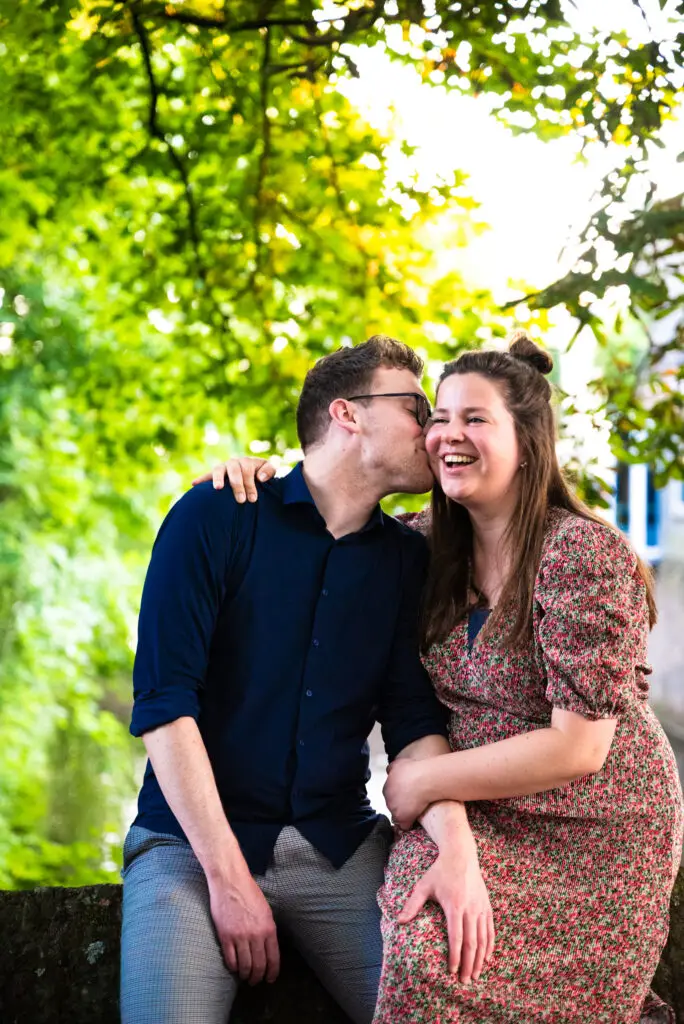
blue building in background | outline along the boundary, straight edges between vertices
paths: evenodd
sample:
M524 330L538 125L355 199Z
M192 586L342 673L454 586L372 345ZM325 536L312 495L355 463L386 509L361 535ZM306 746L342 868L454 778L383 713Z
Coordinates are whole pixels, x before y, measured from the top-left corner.
M659 563L662 553L663 538L668 526L667 520L671 517L677 518L678 510L684 507L684 481L674 481L662 488L656 488L653 469L649 466L620 464L615 471L615 489L612 516L617 526L628 535L641 555L654 565Z
M612 517L617 526L628 535L639 554L653 566L656 574L656 597L660 618L651 635L649 653L653 668L651 680L651 701L672 739L684 744L684 481L674 479L660 489L655 487L652 469L644 465L620 465L615 469Z

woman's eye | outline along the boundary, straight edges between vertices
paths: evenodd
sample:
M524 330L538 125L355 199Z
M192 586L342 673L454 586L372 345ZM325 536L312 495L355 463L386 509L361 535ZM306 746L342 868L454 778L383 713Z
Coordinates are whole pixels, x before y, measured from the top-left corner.
M483 423L484 421L481 417L473 416L469 417L468 416L467 422L470 423Z

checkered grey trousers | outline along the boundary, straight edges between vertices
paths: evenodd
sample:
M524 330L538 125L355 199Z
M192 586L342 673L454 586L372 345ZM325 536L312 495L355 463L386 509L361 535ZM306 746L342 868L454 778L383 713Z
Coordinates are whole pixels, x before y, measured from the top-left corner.
M210 915L208 890L204 873L189 844L176 837L132 826L124 846L124 886L122 944L121 997L122 1024L227 1024L239 980L227 970ZM290 825L282 829L271 862L265 874L254 876L271 906L278 928L286 930L328 991L356 1024L369 1024L373 1016L382 961L379 908L376 900L391 839L391 826L384 818L341 869L337 869Z

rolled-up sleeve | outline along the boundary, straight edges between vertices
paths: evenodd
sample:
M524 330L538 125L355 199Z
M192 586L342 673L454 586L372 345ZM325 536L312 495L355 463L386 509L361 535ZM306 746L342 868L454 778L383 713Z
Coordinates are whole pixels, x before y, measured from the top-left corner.
M397 620L388 670L377 714L388 756L391 761L409 744L430 735L447 735L447 710L438 702L432 683L419 657L419 626L420 604L427 566L428 552L424 539L417 536L408 538L405 551L400 610Z
M182 717L198 718L199 713L199 695L205 679L210 648L218 614L224 597L234 522L234 501L231 495L213 490L211 483L206 483L185 494L169 512L157 536L144 586L139 620L138 641L133 673L134 703L130 731L136 736Z

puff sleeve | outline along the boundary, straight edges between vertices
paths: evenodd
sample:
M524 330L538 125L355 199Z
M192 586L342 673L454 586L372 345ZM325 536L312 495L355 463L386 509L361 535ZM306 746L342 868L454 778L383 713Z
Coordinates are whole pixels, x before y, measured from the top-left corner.
M572 516L567 518L546 543L535 587L535 637L546 678L546 698L555 707L575 712L591 720L621 717L630 702L646 696L648 690L643 677L651 671L645 661L648 630L648 610L644 583L639 573L635 554L623 536L608 526Z
M429 506L419 512L407 513L402 513L396 516L399 521L410 528L428 537L431 533L432 519L431 509Z

